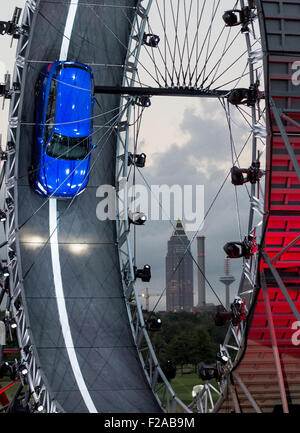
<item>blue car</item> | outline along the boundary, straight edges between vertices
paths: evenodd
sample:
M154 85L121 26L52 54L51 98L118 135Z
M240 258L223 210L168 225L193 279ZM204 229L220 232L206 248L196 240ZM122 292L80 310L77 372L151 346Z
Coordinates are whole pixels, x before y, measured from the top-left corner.
M50 196L69 199L82 193L88 184L92 145L94 94L94 82L92 70L89 66L77 62L63 61L58 61L47 66L41 73L36 85L36 129L32 169L30 171L30 179L32 186L37 193L43 196Z

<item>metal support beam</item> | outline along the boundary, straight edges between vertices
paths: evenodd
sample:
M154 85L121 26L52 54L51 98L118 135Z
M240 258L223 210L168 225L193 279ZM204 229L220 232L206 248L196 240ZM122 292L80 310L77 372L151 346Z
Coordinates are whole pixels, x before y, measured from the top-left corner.
M281 135L283 139L289 155L293 164L295 170L297 174L299 180L300 182L300 167L291 144L280 116L281 116L281 114L275 103L271 97L270 99L270 106L274 115L277 125L280 131Z
M288 116L281 110L280 116L282 117L297 128L300 129L300 123L298 122L295 121L297 120L292 119Z
M283 375L280 357L277 342L274 323L273 321L272 314L268 292L266 284L264 272L262 272L261 277L262 288L267 317L273 352L278 381L283 409L284 414L289 412L286 393Z
M299 234L296 238L283 248L282 249L281 251L274 256L272 257L271 262L273 263L277 261L283 253L287 251L296 243L300 240L300 236Z
M234 379L236 379L239 385L246 396L257 413L262 413L261 409L260 408L256 402L246 386L238 374L234 372L233 375Z
M171 96L202 97L215 98L226 97L230 92L230 90L213 90L197 89L186 87L171 87L167 88L159 87L127 87L99 86L95 86L93 91L97 94L116 94L136 96Z
M262 255L266 264L268 265L278 285L286 299L291 309L297 320L298 321L300 321L300 314L295 305L289 294L287 289L282 280L277 270L271 261L270 257L268 255L265 251L262 251Z
M5 293L5 287L2 287L0 290L0 306L1 306Z
M232 399L235 412L236 413L241 413L241 410L237 396L236 391L234 387L230 382L229 385L229 391Z
M300 123L296 121L295 120L290 118L290 117L286 115L281 111L281 117L288 121L288 122L292 124L298 128L300 129Z

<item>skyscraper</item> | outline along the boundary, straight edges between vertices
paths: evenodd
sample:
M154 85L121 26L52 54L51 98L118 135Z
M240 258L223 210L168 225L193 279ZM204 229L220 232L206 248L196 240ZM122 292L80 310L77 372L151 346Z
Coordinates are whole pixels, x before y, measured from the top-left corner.
M178 219L177 221L175 229L168 243L168 250L166 258L166 307L167 311L192 311L193 307L193 262L189 246L189 240L185 232L182 222ZM187 248L188 249L185 255L184 254Z

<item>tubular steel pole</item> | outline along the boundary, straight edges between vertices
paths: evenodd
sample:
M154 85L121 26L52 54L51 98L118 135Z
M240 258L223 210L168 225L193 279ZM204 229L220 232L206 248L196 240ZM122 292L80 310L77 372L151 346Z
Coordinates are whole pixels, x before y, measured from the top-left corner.
M276 335L269 298L264 274L263 272L261 276L262 288L263 296L268 320L269 330L271 339L272 347L274 358L280 392L282 403L284 413L289 413L286 393L283 375L279 352L278 348Z

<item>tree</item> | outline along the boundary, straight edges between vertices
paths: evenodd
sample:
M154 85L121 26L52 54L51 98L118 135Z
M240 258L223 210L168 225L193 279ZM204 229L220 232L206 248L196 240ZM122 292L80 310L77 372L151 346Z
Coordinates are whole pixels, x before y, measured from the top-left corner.
M185 364L190 364L192 358L191 354L193 350L193 340L190 335L183 332L173 338L168 346L168 350L167 352L168 356L172 361L181 366L181 372L183 375L183 368Z
M168 346L166 342L162 333L160 332L154 332L150 334L151 339L154 350L160 364L164 364L168 359L167 350Z
M200 325L195 328L194 335L194 344L195 348L194 353L194 364L198 364L201 361L208 363L214 362L216 359L216 353L214 345L208 332L203 326Z

